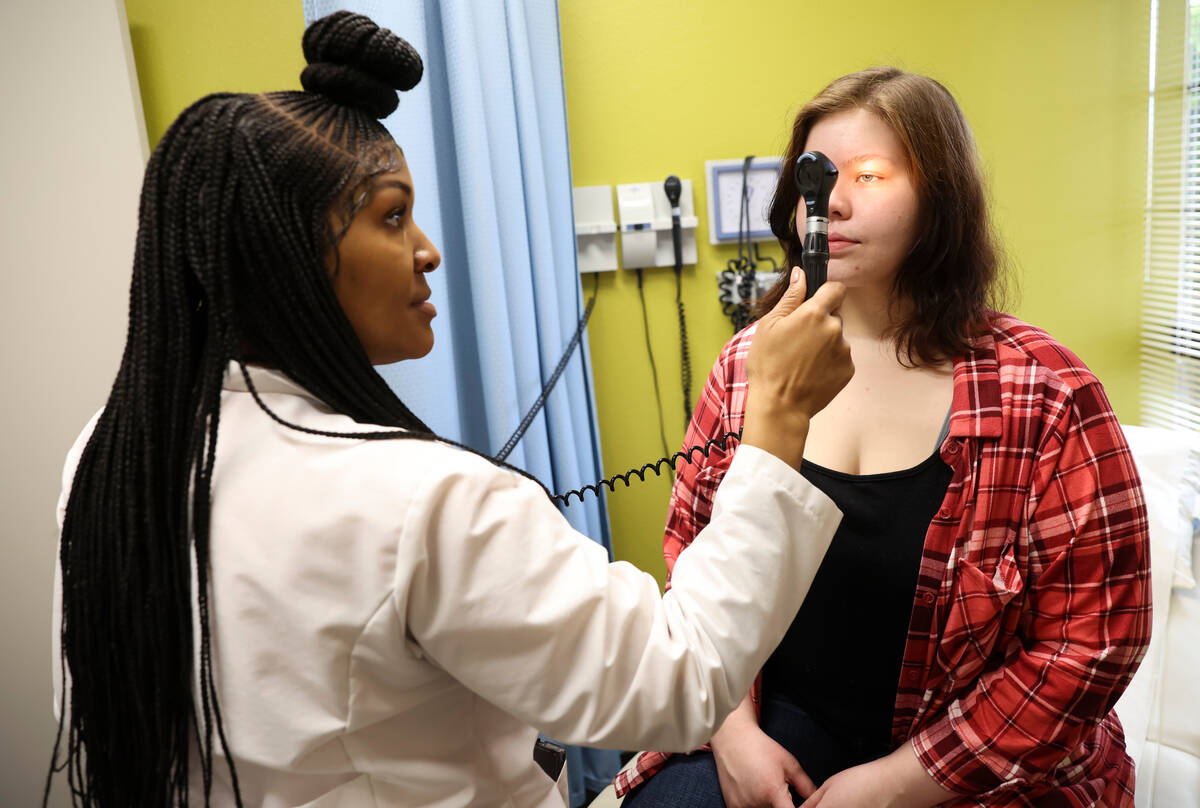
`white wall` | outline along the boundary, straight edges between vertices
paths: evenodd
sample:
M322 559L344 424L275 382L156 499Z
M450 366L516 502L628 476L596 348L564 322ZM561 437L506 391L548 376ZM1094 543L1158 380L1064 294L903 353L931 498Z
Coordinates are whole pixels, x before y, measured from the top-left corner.
M45 3L4 1L0 6L0 215L0 377L0 635L0 794L4 805L39 805L53 742L50 603L56 538L54 515L64 454L89 416L102 405L115 374L124 342L138 194L147 151L145 130L122 0L57 0ZM59 777L51 805L67 805L65 779Z

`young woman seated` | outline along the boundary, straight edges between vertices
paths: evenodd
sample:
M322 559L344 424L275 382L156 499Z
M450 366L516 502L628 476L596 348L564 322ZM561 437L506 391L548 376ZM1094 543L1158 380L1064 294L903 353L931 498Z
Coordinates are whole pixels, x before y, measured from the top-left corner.
M1113 707L1144 655L1151 629L1147 524L1138 475L1102 385L1078 357L1043 331L990 308L998 264L975 143L958 105L939 82L891 68L877 68L837 78L798 113L784 166L811 149L825 153L840 171L829 202L829 277L848 287L841 314L857 371L852 381L812 421L801 473L837 502L845 516L800 611L754 688L702 752L684 757L648 752L617 779L626 806L792 806L794 791L810 806L1132 806L1134 772ZM690 446L743 425L746 405L746 355L757 329L752 325L727 343L708 379L684 442ZM676 479L663 546L668 568L677 570L713 514L714 494L733 456L717 452L700 467L683 467ZM769 213L773 229L791 261L800 259L805 208L786 170ZM762 304L779 300L778 288Z

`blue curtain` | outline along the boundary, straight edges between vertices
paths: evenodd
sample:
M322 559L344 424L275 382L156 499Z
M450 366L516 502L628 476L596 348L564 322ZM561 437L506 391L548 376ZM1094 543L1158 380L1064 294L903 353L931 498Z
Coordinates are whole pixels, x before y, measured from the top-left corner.
M413 43L425 61L425 75L416 89L402 95L400 107L385 123L403 149L414 179L414 217L442 252L442 267L429 277L439 315L434 322L436 344L429 358L379 369L398 394L434 431L492 455L501 449L538 396L574 332L583 306L577 269L558 13L555 0L356 0L303 0L306 23L342 8L364 14ZM587 345L584 339L545 405L509 458L558 493L603 477ZM620 766L616 752L571 749L567 755L573 807L582 803L584 788L600 790ZM574 527L611 550L606 513L600 501L590 497L563 510Z

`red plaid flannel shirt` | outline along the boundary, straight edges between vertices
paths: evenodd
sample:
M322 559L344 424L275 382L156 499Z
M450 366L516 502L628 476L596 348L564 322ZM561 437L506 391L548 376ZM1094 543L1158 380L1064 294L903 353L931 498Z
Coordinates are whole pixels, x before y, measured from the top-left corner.
M937 782L961 796L947 806L1133 806L1134 771L1113 706L1144 656L1151 628L1148 527L1139 479L1126 442L1099 381L1076 356L1041 331L1008 316L996 314L990 331L975 339L973 351L954 362L952 415L940 456L954 470L947 494L927 533L895 704L892 741L895 747L910 740L922 764ZM735 336L720 354L696 408L684 444L689 447L742 427L746 390L745 360L754 331L753 325ZM710 518L713 496L732 456L717 449L699 465L685 465L677 475L664 540L667 570ZM621 795L659 771L669 755L646 751L615 781ZM758 705L758 682L751 693Z

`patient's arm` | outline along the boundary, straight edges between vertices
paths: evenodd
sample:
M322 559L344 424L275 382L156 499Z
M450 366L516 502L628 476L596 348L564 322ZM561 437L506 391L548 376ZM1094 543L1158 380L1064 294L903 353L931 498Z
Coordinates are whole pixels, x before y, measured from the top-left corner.
M801 808L856 808L867 805L883 808L930 808L957 795L936 783L920 763L911 744L905 743L885 757L844 770L830 778L803 804Z
M1098 382L1075 389L1059 424L1047 431L1038 450L1022 537L1023 604L1019 633L1003 651L1003 663L984 671L932 721L911 736L924 769L955 793L976 794L1010 783L1036 783L1063 765L1069 765L1124 690L1145 652L1151 626L1147 523L1139 479L1123 435Z
M736 447L735 442L730 441L725 448L713 445L707 453L693 452L689 455L690 462L678 462L663 540L664 559L668 570L668 589L670 585L670 575L679 556L711 518L713 499L718 486L728 468ZM736 389L744 402L746 387L745 374L733 379L731 353L748 351L749 339L740 335L728 344L716 360L698 400L684 439L682 450L687 453L692 447L705 447L708 441L719 439L727 432L735 432L742 427L743 414L739 411L731 418L729 399Z

